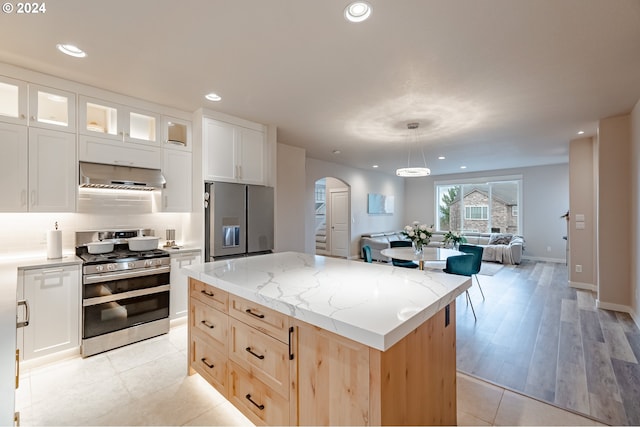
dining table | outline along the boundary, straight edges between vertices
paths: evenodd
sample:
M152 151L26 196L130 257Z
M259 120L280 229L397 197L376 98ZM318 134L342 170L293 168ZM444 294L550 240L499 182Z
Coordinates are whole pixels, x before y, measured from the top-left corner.
M464 253L454 249L435 247L424 247L420 253L418 253L411 247L396 247L392 248L388 248L381 250L381 254L386 257L409 261L417 262L420 270L424 270L424 265L425 261L446 261L447 257L458 255L463 255Z

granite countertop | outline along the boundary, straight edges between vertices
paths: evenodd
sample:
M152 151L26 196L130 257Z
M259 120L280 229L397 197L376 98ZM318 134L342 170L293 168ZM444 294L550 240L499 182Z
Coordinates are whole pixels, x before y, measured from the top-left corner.
M379 264L333 258L293 252L283 252L271 254L218 261L185 267L183 271L189 276L236 295L316 326L382 351L388 349L443 308L472 285L468 277L445 274L441 272L423 271Z

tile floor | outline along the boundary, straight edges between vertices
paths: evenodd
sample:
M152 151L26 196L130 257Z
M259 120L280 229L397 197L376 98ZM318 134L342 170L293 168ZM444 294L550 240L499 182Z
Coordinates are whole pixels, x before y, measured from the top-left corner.
M21 412L21 426L68 425L200 425L214 426L229 425L253 425L198 375L186 376L187 336L186 324L172 328L168 334L85 359L77 357L38 367L21 369L21 385L17 392L17 410ZM598 425L592 420L532 399L463 374L458 374L458 425Z

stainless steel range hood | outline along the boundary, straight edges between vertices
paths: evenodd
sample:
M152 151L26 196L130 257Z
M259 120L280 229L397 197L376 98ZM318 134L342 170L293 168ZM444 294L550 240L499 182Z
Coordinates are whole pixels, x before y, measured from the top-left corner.
M149 191L162 189L166 182L160 170L135 167L83 162L79 162L79 186L87 188L119 189L138 190L144 190Z

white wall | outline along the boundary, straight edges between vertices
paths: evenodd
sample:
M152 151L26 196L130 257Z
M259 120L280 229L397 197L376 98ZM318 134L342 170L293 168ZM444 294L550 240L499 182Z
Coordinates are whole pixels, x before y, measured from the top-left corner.
M386 231L399 229L403 226L404 210L404 182L402 178L381 173L353 168L329 162L306 158L306 185L304 210L305 214L305 252L314 254L314 189L315 181L324 177L332 177L337 178L349 185L351 192L351 242L350 257L359 257L359 243L360 235L364 233ZM367 198L368 192L395 196L395 213L391 215L368 215L367 210Z
M277 144L277 184L275 192L275 252L290 251L305 252L305 216L301 213L305 212L306 189L305 182L305 150L283 144Z
M439 181L483 177L522 175L523 183L523 203L520 211L522 216L522 233L525 239L525 258L564 262L566 257L565 242L562 237L566 234L566 221L560 218L569 208L569 171L568 164L546 166L446 175L407 179L405 195L405 208L404 223L416 220L430 224L435 224L434 193L434 182Z

